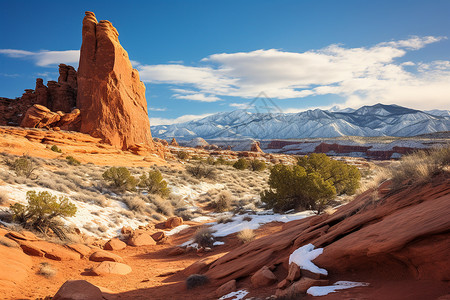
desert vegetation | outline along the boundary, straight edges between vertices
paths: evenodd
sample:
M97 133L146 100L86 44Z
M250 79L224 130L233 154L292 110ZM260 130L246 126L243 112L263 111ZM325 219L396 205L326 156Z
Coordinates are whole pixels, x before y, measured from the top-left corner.
M46 191L37 193L34 191L27 191L27 199L28 203L25 205L18 203L11 204L10 208L13 220L26 228L34 229L45 234L46 234L49 228L60 238L65 238L61 223L57 218L64 217L71 217L75 215L77 210L76 206L70 202L68 198L63 196L59 197L53 195Z
M270 189L261 193L261 199L269 208L273 208L276 211L286 211L292 209L302 210L307 209L311 209L321 213L329 201L337 195L346 194L354 194L359 185L360 175L359 170L354 166L349 165L343 162L331 159L323 154L311 154L311 155L298 158L297 165L293 166L279 165L274 166L271 170L269 181Z

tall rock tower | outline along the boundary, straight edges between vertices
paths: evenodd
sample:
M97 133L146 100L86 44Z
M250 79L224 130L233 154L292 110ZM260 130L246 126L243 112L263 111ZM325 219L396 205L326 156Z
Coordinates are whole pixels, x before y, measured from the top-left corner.
M145 86L140 80L138 71L133 69L127 53L119 43L117 31L109 21L103 21L97 22L94 12L86 12L83 20L82 37L82 42L77 79L78 83L77 106L81 111L81 126L80 131L102 139L107 142L117 146L124 150L136 144L141 144L152 147L154 146L151 135L145 95Z

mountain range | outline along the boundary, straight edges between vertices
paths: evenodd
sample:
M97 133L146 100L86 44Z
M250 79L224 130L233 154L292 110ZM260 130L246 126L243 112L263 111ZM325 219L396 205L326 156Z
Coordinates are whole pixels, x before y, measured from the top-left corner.
M242 138L267 139L329 138L343 136L396 136L400 137L417 135L450 130L450 114L448 110L442 110L422 111L394 105L377 104L372 106L364 106L358 109L341 109L334 107L329 110L315 109L297 113L265 113L251 112L247 110L239 110L218 113L201 119L177 124L152 126L151 130L154 137L166 139L174 137L181 140L188 140L198 137L206 139L225 139L229 138L238 139Z

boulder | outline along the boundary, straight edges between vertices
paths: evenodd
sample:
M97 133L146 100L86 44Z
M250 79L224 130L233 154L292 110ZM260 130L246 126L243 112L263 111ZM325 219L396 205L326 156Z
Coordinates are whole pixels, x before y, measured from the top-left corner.
M278 288L275 295L278 297L285 297L291 295L305 294L308 289L313 286L325 286L329 284L329 280L317 280L309 278L304 277L300 279L300 280L293 283L287 288L283 290L279 289Z
M174 228L183 224L183 219L180 217L171 217L165 221L164 226L166 229L170 229Z
M157 245L154 239L147 233L134 233L128 240L128 245L136 247L143 246Z
M116 262L123 262L123 258L115 254L101 250L95 252L90 255L89 260L97 262L109 261Z
M128 226L124 226L123 228L122 226L121 232L122 234L126 234L128 235L133 233L133 229L132 228Z
M151 235L152 238L157 242L163 241L166 237L165 233L161 231L159 232L157 232Z
M104 245L104 249L107 250L121 250L125 248L127 244L117 238L114 238L110 240Z
M115 275L125 275L129 274L132 270L131 267L125 264L116 262L107 261L103 261L97 266L92 269L92 273L99 276L102 275L114 274Z
M84 280L69 280L64 283L53 297L52 300L104 300L101 289L96 286Z
M172 146L179 146L178 142L176 141L175 137L173 137L170 144Z
M277 278L276 277L270 269L266 266L264 266L254 274L251 278L251 280L253 287L257 288L259 287L263 287L271 285L276 282L277 282Z
M37 104L35 104L27 110L23 119L20 125L22 127L38 128L49 127L50 125L59 121L61 117L60 115L51 111L47 107Z
M217 289L215 293L216 293L216 297L220 298L221 297L232 292L236 291L236 280L231 280L226 283L222 285L218 288Z
M121 45L118 38L118 32L109 21L103 21L97 22L94 12L86 12L83 20L82 41L77 79L78 86L77 99L77 106L81 111L81 126L80 131L102 139L102 140L126 151L131 145L142 144L153 148L153 143L147 109L147 102L145 96L145 85L140 81L138 71L133 69L127 53Z

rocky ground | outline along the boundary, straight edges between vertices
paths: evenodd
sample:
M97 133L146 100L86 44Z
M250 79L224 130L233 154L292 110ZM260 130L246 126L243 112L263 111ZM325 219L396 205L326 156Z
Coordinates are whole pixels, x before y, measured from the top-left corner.
M56 239L30 233L4 223L0 231L0 249L3 268L0 272L0 287L3 299L32 299L53 296L67 280L84 280L103 289L106 299L184 299L188 296L198 299L217 299L231 292L229 299L266 298L270 296L316 298L305 293L310 286L329 286L339 281L357 282L362 285L320 297L326 299L435 299L450 292L448 284L448 208L450 179L447 173L436 175L431 181L405 184L405 188L393 189L388 182L378 188L374 174L378 167L364 160L347 159L363 170L366 191L345 206L329 210L329 214L314 217L312 212L286 215L266 214L258 202L258 193L267 187L268 171L257 172L236 170L227 165L216 166L216 177L199 180L188 173L185 168L194 166L217 151L167 146L166 162L157 157L110 149L94 141L72 145L67 138L56 140L35 139L9 132L7 127L1 135L0 145L3 160L20 154L20 145L25 145L39 167L36 179L18 179L5 165L1 165L2 179L0 190L7 200L2 203L4 209L16 201L24 202L26 190L39 189L68 195L83 213L81 217L66 221L72 228L81 227L63 244ZM153 158L152 167L160 170L173 192L168 213L163 210L130 210L129 204L139 193L122 195L114 194L100 177L101 173L116 162L127 166L136 176L150 168L149 157ZM296 250L310 244L315 245L303 254L323 252L308 264L328 271L326 276L313 268L289 264L289 257ZM215 230L216 243L211 249L198 247L193 240L198 228L204 228L206 222ZM228 190L235 200L232 212L216 213L209 205L222 190ZM188 275L205 274L210 281L203 286L186 289ZM254 229L255 240L244 244L237 234L245 228ZM270 156L259 153L257 157L266 161L279 160L289 163L289 156ZM64 159L69 153L84 162L79 166L69 166ZM235 160L242 154L225 150L220 156L225 160ZM68 135L72 133L38 130L41 135L57 134ZM92 199L102 197L103 201L89 201L79 196L84 193ZM179 152L188 152L190 159L178 159ZM52 151L49 146L57 142L61 153ZM190 221L170 217L178 212ZM352 199L336 199L335 206ZM107 149L97 153L95 149ZM90 151L82 152L88 146Z

